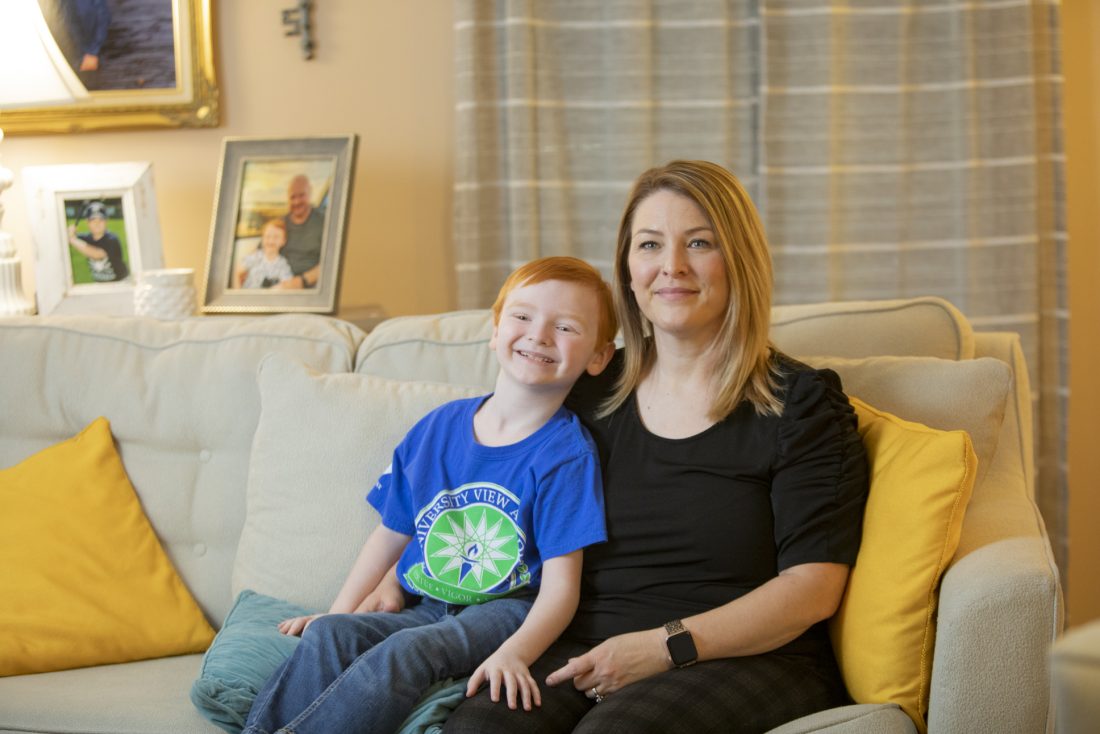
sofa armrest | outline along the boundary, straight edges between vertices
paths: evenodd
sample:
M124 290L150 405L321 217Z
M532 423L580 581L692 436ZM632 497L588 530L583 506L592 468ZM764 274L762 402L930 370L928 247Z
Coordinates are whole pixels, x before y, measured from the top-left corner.
M1051 732L1053 728L1048 652L1064 621L1060 587L1045 535L1039 534L1007 538L984 545L958 560L946 573L942 582L932 677L928 723L930 732L1001 731Z
M967 511L955 560L942 579L937 623L928 718L929 732L982 731L1052 732L1053 728L1049 650L1064 624L1064 608L1058 572L1042 518L1034 501L1034 478L1031 397L1027 370L1018 335L1005 333L976 333L975 356L993 356L1012 367L1015 384L1007 403L997 450L983 482L976 487Z

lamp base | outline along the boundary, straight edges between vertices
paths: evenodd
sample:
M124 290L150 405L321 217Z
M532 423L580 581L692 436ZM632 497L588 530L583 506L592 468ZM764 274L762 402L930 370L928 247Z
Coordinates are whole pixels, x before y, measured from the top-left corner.
M21 274L20 261L18 257L10 234L0 231L0 318L14 316L35 314L35 306L28 301L24 295L21 283Z

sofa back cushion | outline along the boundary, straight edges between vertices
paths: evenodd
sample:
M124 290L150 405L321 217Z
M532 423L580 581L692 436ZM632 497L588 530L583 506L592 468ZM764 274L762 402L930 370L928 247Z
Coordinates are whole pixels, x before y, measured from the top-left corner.
M956 361L926 357L871 357L856 359L804 356L803 360L814 367L832 369L840 375L845 393L904 419L943 431L962 430L968 434L978 461L976 481L980 485L993 461L1000 437L1008 398L1012 389L1012 372L1004 362L989 357Z
M249 590L310 608L328 610L370 531L380 522L378 514L366 501L367 493L392 460L393 450L416 421L443 402L483 393L479 388L413 381L396 381L369 375L322 374L280 353L265 358L258 375L262 410L253 446L247 493L247 516L232 577L234 595Z
M792 355L827 355L850 358L885 355L934 357L953 360L968 359L974 356L974 335L965 317L947 301L932 297L899 300L825 303L778 306L773 309L772 336L778 347ZM492 389L498 367L487 345L492 331L491 312L486 309L394 318L380 324L363 342L356 360L356 372L399 379L428 380L480 386Z
M261 318L203 318L171 323L131 317L46 316L0 319L0 468L14 465L36 452L72 436L101 415L109 420L124 464L145 512L169 557L211 622L218 626L231 607L230 574L244 515L244 496L250 447L260 411L255 369L267 352L285 352L321 371L349 372L363 333L354 327L325 317L290 315Z
M826 355L849 358L880 356L923 356L954 360L969 359L974 356L974 335L970 324L962 313L946 300L936 297L921 297L909 299L818 303L776 306L772 314L772 337L779 348L792 355Z
M479 386L487 390L493 389L499 365L488 345L492 332L492 312L486 309L392 318L384 322L374 329L360 347L356 360L356 372L395 379L424 380Z

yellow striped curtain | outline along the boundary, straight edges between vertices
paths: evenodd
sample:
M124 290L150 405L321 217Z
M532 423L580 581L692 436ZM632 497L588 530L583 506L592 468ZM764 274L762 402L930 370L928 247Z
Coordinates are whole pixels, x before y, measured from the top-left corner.
M454 245L460 307L485 307L510 269L534 256L576 254L609 272L619 214L632 179L646 167L679 157L711 159L730 167L746 185L764 216L776 266L776 302L783 303L941 295L960 307L979 329L1019 331L1036 391L1038 498L1062 570L1066 564L1067 299L1057 0L456 0L456 140Z

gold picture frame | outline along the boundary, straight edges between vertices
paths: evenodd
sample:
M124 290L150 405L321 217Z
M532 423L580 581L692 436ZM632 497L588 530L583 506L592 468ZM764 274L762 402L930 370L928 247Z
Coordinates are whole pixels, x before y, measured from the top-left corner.
M219 124L219 96L214 68L211 0L163 0L171 5L175 72L174 85L158 88L91 91L89 100L62 105L0 112L0 126L7 135L65 133L142 128L212 127Z

